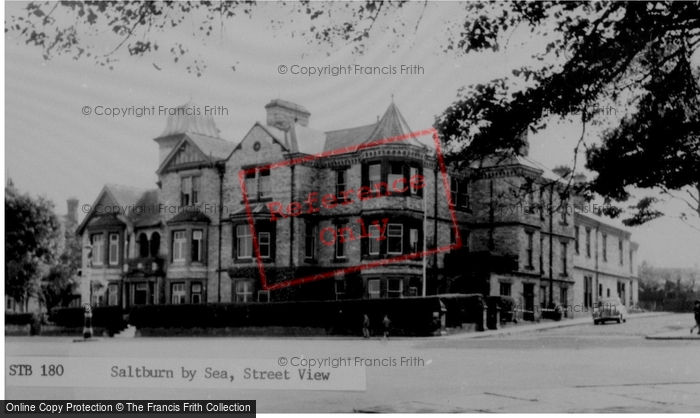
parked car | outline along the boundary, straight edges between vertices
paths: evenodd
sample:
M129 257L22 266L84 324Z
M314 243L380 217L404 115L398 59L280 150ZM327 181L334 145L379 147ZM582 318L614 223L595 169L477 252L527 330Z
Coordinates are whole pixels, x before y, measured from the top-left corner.
M606 298L599 301L592 314L595 326L606 321L616 320L618 324L626 321L627 312L625 307L622 303L619 298Z

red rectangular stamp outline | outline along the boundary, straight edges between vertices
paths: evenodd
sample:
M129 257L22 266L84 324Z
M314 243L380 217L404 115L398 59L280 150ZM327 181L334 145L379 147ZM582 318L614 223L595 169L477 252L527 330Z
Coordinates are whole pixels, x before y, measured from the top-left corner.
M248 223L252 237L253 249L258 266L260 279L263 290L275 290L334 277L339 274L345 274L350 273L416 258L426 257L435 254L461 248L462 242L457 222L457 215L449 192L447 194L448 208L455 234L455 243L421 251L385 259L368 262L361 265L336 269L325 272L268 285L263 260L261 256L256 232L254 219L245 184L246 174L262 169L272 169L294 165L326 157L354 152L364 149L393 143L417 137L431 135L435 144L436 154L444 186L446 191L450 190L444 157L442 153L437 129L431 128L426 130L416 131L406 134L342 148L325 152L253 167L239 171L239 181L245 206Z

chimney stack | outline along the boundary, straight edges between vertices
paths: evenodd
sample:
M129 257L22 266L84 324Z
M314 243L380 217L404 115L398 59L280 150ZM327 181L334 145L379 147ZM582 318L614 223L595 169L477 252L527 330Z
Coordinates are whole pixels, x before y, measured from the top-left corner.
M294 103L279 99L273 100L265 106L267 113L266 124L281 130L286 131L295 124L298 124L305 127L308 126L310 112L303 107Z
M72 197L67 200L67 209L68 207L67 216L67 220L73 224L77 224L78 218L78 207L79 201L76 197Z

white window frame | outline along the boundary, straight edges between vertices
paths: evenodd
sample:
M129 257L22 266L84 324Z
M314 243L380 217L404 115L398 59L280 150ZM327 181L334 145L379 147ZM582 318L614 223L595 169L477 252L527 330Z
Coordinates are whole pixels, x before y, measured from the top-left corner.
M387 225L387 254L399 255L403 253L403 224L391 224L391 223ZM392 238L394 239L399 238L399 251L391 251L391 242ZM400 231L398 235L396 235L396 230L392 236L392 225L394 228L398 227Z
M258 232L258 246L261 259L262 258L270 258L271 254L271 236L270 232ZM264 253L263 248L267 249Z
M368 177L369 185L368 185L371 190L374 190L374 184L377 184L381 182L381 164L379 163L375 163L373 164L369 164L368 167ZM373 177L372 175L373 167L377 167L377 177Z
M347 255L346 248L344 240L339 237L338 237L335 242L335 257L338 259L343 259L347 258Z
M258 200L258 183L257 170L251 172L246 172L244 180L245 185L246 193L248 200Z
M185 283L171 283L171 304L186 304L186 292Z
M403 296L403 279L399 278L389 278L387 282L387 296L391 298L402 298ZM399 286L398 290L392 290L392 283L397 283L398 281L399 285Z
M104 236L103 232L98 234L93 234L91 238L92 240L92 264L96 266L102 266L104 262Z
M387 182L388 188L393 188L394 182L400 179L404 179L406 181L403 174L404 164L397 162L389 162L389 171L387 175ZM400 173L392 173L393 167L399 167ZM405 187L407 185L403 185L401 188Z
M194 249L195 243L197 241L197 246L196 257L197 258L193 257L192 262L203 262L203 230L192 230L192 245Z
M186 262L186 246L187 240L186 231L183 230L179 231L173 231L173 262Z
M115 233L109 233L109 266L119 265L119 234Z
M244 181L245 183L246 192L248 199L253 201L272 197L271 176L271 170L268 168L263 169L259 168L246 173Z
M271 177L271 171L268 169L258 169L256 174L258 178L258 182L259 198L262 199L268 198L272 196ZM264 176L263 173L267 173Z
M236 259L251 259L253 255L252 240L252 235L250 231L249 225L245 224L236 226ZM242 248L248 250L247 253L242 253ZM245 246L240 244L245 243Z
M416 186L418 185L414 183L414 187L410 184L411 180L412 179L416 176L421 174L421 172L420 168L411 166L409 171L410 175L409 179L407 179L409 188L409 191L412 196L420 196L423 194L419 192L422 190ZM393 184L392 182L392 186L393 188Z
M381 238L379 225L372 224L368 226L369 239L368 248L368 253L371 255L376 255L380 254L381 244L379 240ZM376 251L372 251L373 245L376 245ZM376 231L376 234L373 232Z
M235 288L236 294L236 302L251 302L253 298L253 282L241 280L236 282Z
M310 259L316 259L316 239L318 227L317 224L311 224L307 223L305 226L305 254L305 258Z
M410 231L409 244L413 253L417 252L419 250L418 246L419 242L419 230L411 227Z
M367 283L368 296L370 299L381 298L381 280L379 279L369 279ZM373 289L374 285L376 285L376 289Z
M343 198L340 193L347 190L347 169L336 170L336 182L335 188L336 192L336 196L339 201L344 199ZM342 177L342 183L341 180L341 175Z

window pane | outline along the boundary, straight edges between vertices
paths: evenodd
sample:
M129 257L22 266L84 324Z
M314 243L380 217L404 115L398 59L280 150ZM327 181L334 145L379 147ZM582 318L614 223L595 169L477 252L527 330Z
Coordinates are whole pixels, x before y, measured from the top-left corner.
M380 281L378 280L369 280L368 283L368 289L369 297L372 298L379 298L380 296Z
M259 170L260 182L260 197L263 198L271 196L270 169Z
M380 237L380 231L378 225L369 225L368 229L370 237L369 238L369 254L379 254L380 250L380 241L378 241Z
M343 242L339 239L337 239L335 244L336 250L336 257L339 258L344 258L345 256L345 243Z
M266 232L259 232L258 244L261 257L270 257L270 233Z
M315 246L316 226L307 222L305 232L305 257L310 258L315 258Z
M246 174L245 185L247 198L250 200L257 200L258 196L257 183L255 172L251 172Z
M414 252L418 251L418 237L419 237L417 229L411 229L410 232L410 241L411 251Z
M399 224L388 224L388 254L402 254L403 234L403 225Z
M409 183L409 187L412 178L420 174L420 169L417 167L411 167L410 170L410 176L408 180L407 178L407 183ZM422 190L415 187L411 187L410 190L412 194L419 195L421 194L420 190Z
M237 258L252 258L252 238L248 225L238 225L236 230L237 232Z
M373 164L369 166L369 172L370 188L373 188L373 184L379 183L381 180L381 165L379 164Z

